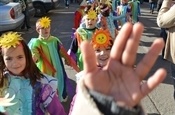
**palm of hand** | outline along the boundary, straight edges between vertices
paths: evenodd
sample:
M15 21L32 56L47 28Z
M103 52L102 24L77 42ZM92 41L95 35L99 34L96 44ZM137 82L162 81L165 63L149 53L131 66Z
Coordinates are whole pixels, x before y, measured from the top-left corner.
M163 47L163 41L160 39L156 40L151 47L149 52L148 52L134 70L133 66L135 62L135 61L140 38L143 30L143 26L140 24L136 24L133 26L130 24L126 24L122 29L116 39L114 43L113 47L111 51L110 58L106 66L102 68L98 68L96 65L96 61L94 52L92 48L88 42L86 42L82 43L81 48L83 54L84 66L84 70L85 74L84 78L85 84L88 88L109 96L111 96L115 99L117 103L123 106L128 106L132 107L139 103L141 99L153 90L158 84L162 82L166 75L166 71L164 69L160 69L155 72L153 76L149 78L147 82L142 82L142 81L148 73L155 62L159 54L159 53Z

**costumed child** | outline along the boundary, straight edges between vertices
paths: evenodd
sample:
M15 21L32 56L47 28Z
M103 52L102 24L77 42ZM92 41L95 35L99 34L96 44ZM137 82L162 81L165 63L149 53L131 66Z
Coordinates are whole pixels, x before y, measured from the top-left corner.
M65 63L69 65L70 63L70 58L67 54L67 52L63 46L63 45L60 40L56 37L51 35L50 31L51 29L50 21L51 23L51 21L49 17L43 17L39 19L38 19L36 23L36 31L37 31L39 35L38 38L32 38L28 44L31 50L33 59L40 71L46 74L50 75L54 77L58 80L58 93L60 101L62 102L66 101L68 97L66 89L66 80L68 80L66 72L63 64L62 57L65 59Z
M1 76L0 85L0 91L2 92L1 96L3 96L8 93L11 98L14 94L15 96L11 102L16 104L5 108L7 114L12 115L42 115L46 114L55 115L65 115L65 113L64 109L59 100L56 92L57 90L57 79L54 78L48 75L41 73L40 71L34 62L29 48L21 36L21 35L16 32L10 32L3 34L0 38L0 45L1 49L0 54L0 66L1 70L0 72Z
M91 41L92 36L96 29L99 29L96 27L97 21L97 14L94 7L90 5L88 5L85 9L84 22L83 22L84 24L76 30L75 37L73 40L73 41L68 52L69 56L70 54L72 58L76 61L78 66L81 69L79 70L83 70L83 64L82 55L79 47L82 41L86 40Z
M81 4L80 4L79 8L77 8L74 14L74 25L73 25L71 38L74 39L75 35L75 33L76 29L80 26L82 19L85 13L84 12L85 7L88 5L86 0L82 0Z
M120 0L121 3L120 4L117 8L117 14L120 15L126 15L126 17L119 20L119 26L121 27L127 22L131 22L131 16L130 18L131 12L131 7L128 3L128 0Z
M97 61L94 50L90 44L86 41L81 43L81 49L83 57L84 65L84 70L83 77L78 81L77 88L77 92L75 101L71 115L131 115L145 115L144 111L142 107L139 103L164 80L167 74L166 70L163 68L159 68L151 75L147 81L143 82L145 78L149 73L156 60L159 56L160 52L164 45L163 40L157 38L152 45L150 50L148 52L138 64L135 70L133 67L132 67L137 57L137 50L139 45L139 41L141 37L144 27L139 23L132 25L131 23L127 23L121 29L119 34L115 40L112 48L110 54L107 64L101 68L97 67L96 63ZM152 61L149 60L152 59Z
M140 8L140 1L138 0L132 0L127 3L131 6L131 19L133 24L137 23L139 20L139 15L141 15Z
M100 29L98 31L97 29L93 35L92 39L91 44L92 45L95 52L97 62L97 66L100 68L102 68L107 64L110 54L111 49L113 44L113 38L111 38L111 36L108 30ZM81 79L83 78L84 71L82 71L76 74L76 80L77 82ZM74 104L74 102L76 98L76 94L75 94L72 100L69 112L69 115L71 115Z
M119 0L112 0L111 8L114 16L117 16L118 15L116 9L117 11L117 7L119 4ZM116 28L117 30L118 28L118 21L114 20L114 24Z
M79 26L84 15L84 10L87 5L87 1L85 0L83 0L80 5L79 8L77 8L74 14L74 25L72 29L73 29L75 33L76 30Z
M118 16L114 16L112 12L111 11L111 7L106 4L101 3L99 7L100 7L100 14L98 16L99 21L98 19L98 25L99 27L104 26L103 23L104 22L106 21L107 26L106 28L110 31L110 35L111 35L113 39L115 39L117 34L118 34L118 30L116 28L114 24L114 20L118 21L119 20L126 17L126 14L125 14Z

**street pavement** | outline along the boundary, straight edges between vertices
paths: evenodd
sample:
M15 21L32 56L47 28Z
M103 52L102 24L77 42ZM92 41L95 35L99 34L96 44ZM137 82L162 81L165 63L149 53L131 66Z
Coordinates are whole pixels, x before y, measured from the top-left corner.
M157 69L158 68L162 67L166 69L168 73L168 74L165 80L154 90L141 101L142 104L145 111L148 115L175 115L175 102L173 98L173 82L171 77L170 68L170 63L162 59L161 54L160 54L159 58L158 58L156 63L145 80L149 78ZM78 5L74 3L70 5L70 6L67 10L64 6L62 2L59 7L59 8L56 9L51 11L46 15L51 17L52 21L52 29L51 31L52 35L57 36L62 42L66 49L68 49L71 42L71 38L70 37L72 33L73 20L74 12ZM138 51L136 63L137 64L142 58L149 49L149 48L154 40L159 36L160 29L157 25L156 23L157 11L153 14L149 13L149 4L144 2L141 6L141 11L140 22L142 22L145 27L144 32L141 39L140 44ZM70 105L72 98L75 93L75 87L76 85L75 80L75 76L76 72L71 68L65 65L65 68L67 73L69 77L68 86L68 90L69 98L67 102L63 104L67 113L68 113ZM36 32L35 31L35 23L38 18L31 18L31 22L33 30L34 31L26 32L21 32L23 33L23 37L25 38L27 42L33 37L37 37L38 36Z

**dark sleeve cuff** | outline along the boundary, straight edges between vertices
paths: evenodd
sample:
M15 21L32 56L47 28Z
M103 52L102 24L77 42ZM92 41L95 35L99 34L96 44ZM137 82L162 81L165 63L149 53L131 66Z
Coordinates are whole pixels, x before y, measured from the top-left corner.
M107 96L92 90L89 90L89 93L94 100L94 101L96 104L99 110L105 115L144 115L144 113L142 107L138 105L131 109L132 108L127 108L118 106L113 98L109 96Z

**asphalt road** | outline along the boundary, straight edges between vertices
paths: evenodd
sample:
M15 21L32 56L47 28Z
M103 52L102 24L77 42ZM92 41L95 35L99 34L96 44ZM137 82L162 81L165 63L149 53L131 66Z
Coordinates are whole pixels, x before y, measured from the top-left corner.
M155 65L148 76L149 76L153 74L157 68L162 67L167 69L168 74L166 78L160 86L153 91L153 92L143 99L142 104L144 108L146 113L149 115L175 115L175 105L173 97L173 82L170 76L171 76L170 71L170 64L166 61L162 59L160 55ZM51 34L58 37L62 42L66 49L68 49L71 42L71 38L70 37L72 33L73 19L75 9L79 6L76 4L71 4L69 9L64 8L64 4L62 4L56 9L51 11L47 14L51 19L52 20L51 25ZM153 13L155 14L150 14L149 11L149 4L144 2L141 6L141 11L142 15L140 17L140 22L144 23L145 29L144 27L144 32L141 39L137 57L136 64L140 61L146 52L147 52L153 41L155 39L159 36L159 32L160 30L156 23L156 20L157 12ZM69 98L67 102L63 104L65 108L66 111L68 112L70 104L71 99L75 92L75 85L76 87L75 78L75 73L76 73L72 68L65 66L67 72L70 79L69 80L67 84L68 84L68 88ZM35 30L35 23L38 18L34 17L32 18L31 19L31 23L33 31L27 32L22 32L23 36L26 40L28 42L31 38L38 37L38 35ZM15 31L19 31L21 30L17 30Z

